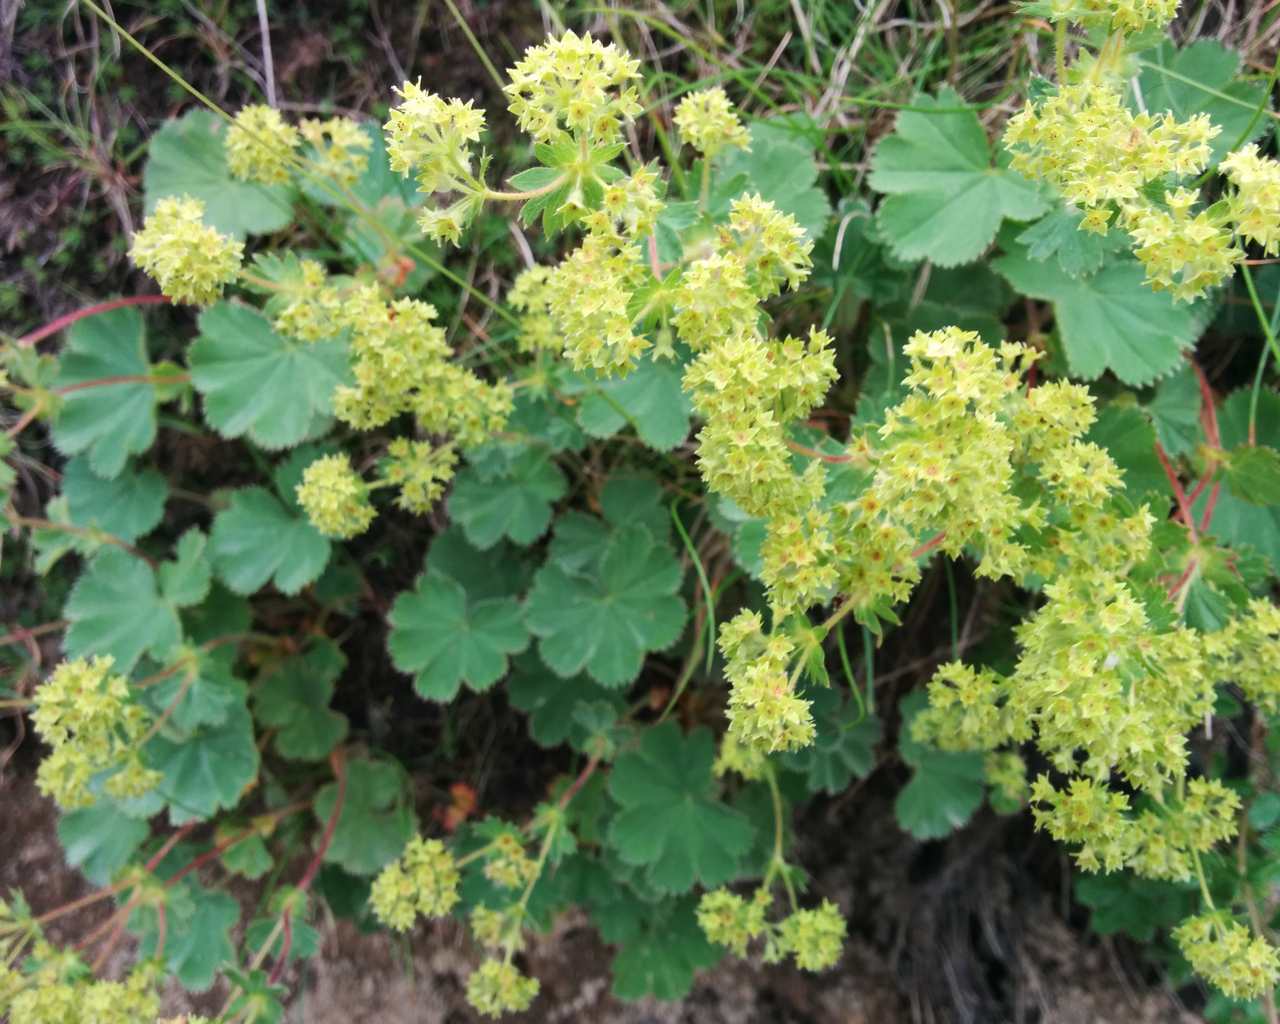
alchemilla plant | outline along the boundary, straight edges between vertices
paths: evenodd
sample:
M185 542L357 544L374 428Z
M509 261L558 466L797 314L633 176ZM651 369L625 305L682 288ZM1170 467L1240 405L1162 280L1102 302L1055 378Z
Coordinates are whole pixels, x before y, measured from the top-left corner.
M47 746L36 782L60 808L67 854L115 909L106 925L70 949L46 934L65 907L37 913L15 892L0 907L0 1009L16 1024L157 1020L164 978L201 991L223 978L222 1022L282 1020L288 962L313 952L319 902L405 933L423 918L462 917L483 956L466 996L486 1016L529 1009L541 988L520 954L565 908L581 907L616 951L613 991L624 998L683 996L697 971L727 953L819 972L838 964L852 920L808 879L789 821L808 798L840 792L875 769L887 724L912 775L895 804L898 825L922 841L945 837L988 799L997 814L1025 814L1072 853L1085 903L1115 900L1108 883L1178 885L1180 916L1163 921L1169 970L1193 972L1228 999L1210 1005L1223 1021L1245 1000L1270 1005L1280 972L1266 895L1280 801L1266 789L1268 746L1232 756L1230 720L1246 718L1261 737L1280 704L1280 613L1271 597L1280 551L1280 399L1263 386L1277 340L1250 266L1280 250L1280 168L1261 140L1270 98L1217 43L1176 50L1165 35L1177 0L1047 0L1023 6L1055 30L1056 76L1034 81L994 144L975 109L950 90L916 96L870 153L870 197L844 196L834 216L813 154L814 124L796 115L747 120L725 86L683 88L670 110L654 105L640 61L615 44L570 31L528 49L502 86L525 168L500 180L485 140L498 114L409 80L393 91L387 123L289 118L270 106L184 114L150 142L144 222L129 251L171 304L193 307L197 336L161 345L129 298L84 311L57 356L7 345L3 383L20 415L2 444L13 465L42 421L63 458L60 489L38 510L6 470L11 548L45 575L74 566L57 666L22 676L10 699ZM475 695L501 691L540 747L569 749L575 767L523 807L419 820L402 757L344 695L372 610L404 689L448 718ZM937 565L985 581L1019 611L978 654L953 639L952 657L895 707L876 700L875 646ZM1191 350L1238 279L1265 341L1251 386L1220 399ZM507 219L525 260L500 298L455 272L452 249ZM233 485L206 493L157 451L162 429L209 438L244 458ZM240 912L217 878L272 878L261 914L233 933ZM401 559L408 537L426 564L399 592L377 593L367 569ZM137 939L138 963L122 981L103 978L108 956L126 930ZM1041 312L1026 325L1005 315L1017 294ZM646 117L661 143L651 160L635 128ZM853 672L845 634L864 640L862 679Z

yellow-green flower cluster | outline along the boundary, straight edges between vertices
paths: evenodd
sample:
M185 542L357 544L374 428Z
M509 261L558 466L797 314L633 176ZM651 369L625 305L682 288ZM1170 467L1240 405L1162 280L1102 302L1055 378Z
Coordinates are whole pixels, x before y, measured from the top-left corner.
M719 86L687 94L676 107L674 121L682 143L692 146L706 159L710 160L727 147L749 149L749 137L725 91Z
M818 971L830 968L838 961L846 932L846 922L836 906L825 899L817 908L796 911L780 923L778 941L780 950L793 956L797 966L805 970Z
M605 186L600 207L582 216L582 224L591 232L606 235L618 234L631 240L651 233L664 206L659 194L661 182L653 166L643 166L616 182Z
M824 970L834 965L839 958L846 932L846 922L834 904L825 900L817 908L797 910L776 923L766 919L771 902L767 890L761 887L750 901L725 889L712 890L701 898L697 912L699 926L710 941L727 947L738 956L745 956L750 941L765 936L765 962L776 962L790 954L800 968L812 971Z
M1081 82L1061 83L1058 91L1038 104L1031 101L1007 125L1003 143L1013 153L1012 167L1030 177L1046 180L1069 202L1085 210L1082 228L1105 234L1117 211L1119 224L1136 239L1135 253L1147 269L1149 286L1170 291L1179 299L1191 300L1229 276L1242 254L1233 244L1226 212L1217 206L1195 213L1198 192L1184 188L1167 189L1163 204L1150 199L1150 185L1201 173L1211 158L1211 142L1221 130L1203 113L1181 122L1170 113L1131 113L1116 88L1092 75Z
M1030 786L1027 777L1027 765L1022 756L1014 751L987 752L984 761L984 773L987 783L992 789L993 803L999 811L1005 812L1023 805L1029 800Z
M1246 613L1234 619L1223 630L1204 635L1211 679L1220 683L1233 683L1241 689L1249 700L1270 714L1280 713L1280 608L1266 598L1256 598L1249 603Z
M1076 22L1088 27L1099 27L1112 31L1135 33L1162 27L1172 20L1181 0L1049 0L1047 14L1051 21Z
M1029 177L1043 179L1055 187L1068 201L1087 210L1107 204L1137 203L1142 199L1144 185L1170 177L1183 177L1203 172L1211 156L1210 142L1221 132L1204 113L1180 122L1171 113L1132 113L1116 89L1098 80L1061 84L1057 92L1037 104L1030 100L1007 124L1003 143L1012 153L1012 167Z
M1260 246L1268 256L1280 252L1280 163L1271 158L1259 156L1257 145L1250 144L1228 155L1218 166L1235 188L1227 197L1228 217L1234 224L1238 235Z
M429 442L398 438L390 443L382 469L383 480L400 488L395 504L407 511L426 515L443 495L444 489L453 476L458 457L454 445L447 444L436 447Z
M521 272L514 280L507 294L507 303L520 314L517 341L518 350L524 353L556 352L564 348L564 343L550 309L550 283L557 269L544 265L536 265Z
M243 254L243 243L222 234L203 223L204 205L200 200L185 196L161 198L141 230L135 234L130 249L130 256L133 262L157 281L163 293L175 302L207 306L221 296L224 287L236 279L240 271Z
M502 888L517 889L526 886L537 878L540 866L527 853L521 840L512 832L504 832L497 836L487 854L483 872L486 878Z
M774 204L757 194L747 194L734 200L730 206L728 231L722 233L725 248L735 253L743 262L753 291L761 300L779 293L784 285L794 290L808 277L811 270L813 244L792 215L779 211Z
M714 774L718 779L731 771L748 781L758 781L765 777L768 767L767 756L755 747L744 743L735 732L727 731L722 736L713 767Z
M700 355L687 369L683 383L704 423L699 435L699 466L710 488L733 499L751 516L795 515L811 506L821 494L823 479L820 465L803 475L793 471L786 429L794 418L806 415L821 400L836 374L830 336L814 329L808 339L766 340L753 333L732 334Z
M446 916L458 901L459 871L453 856L439 840L415 836L408 843L400 859L385 867L375 879L370 892L370 905L376 917L385 924L398 931L409 930L419 913L429 918Z
M1263 938L1254 936L1248 928L1220 913L1210 912L1185 920L1173 933L1173 937L1195 972L1209 980L1228 996L1237 999L1252 999L1272 990L1280 973L1280 953Z
M929 707L920 712L912 722L912 735L917 741L930 744L944 750L988 750L1000 745L1012 731L1008 710L1009 680L990 669L975 669L960 662L950 662L939 667L928 684Z
M371 285L355 290L343 303L343 320L351 332L354 384L340 386L333 395L336 416L359 430L380 427L401 413L412 413L423 431L434 434L452 434L462 447L478 444L503 427L513 398L508 384L489 384L447 359L451 352L441 328L433 322L437 311L429 304L406 298L387 304L378 287Z
M477 942L487 948L513 953L521 951L525 943L523 924L525 913L520 903L501 908L493 908L483 905L475 906L469 917L472 932Z
M468 979L466 995L468 1003L478 1012L486 1016L497 1017L505 1013L521 1012L529 1007L541 989L537 979L525 976L509 961L491 959L485 961Z
M1026 740L1034 727L1038 744L1060 772L1078 772L1102 781L1118 770L1130 784L1140 788L1158 788L1183 776L1187 764L1186 734L1214 707L1213 681L1207 674L1199 635L1187 628L1159 629L1153 624L1128 583L1113 573L1081 565L1045 585L1046 603L1015 631L1022 650L1009 690L1007 713L1013 739Z
M353 119L339 116L326 119L304 119L299 126L300 135L313 147L309 156L319 174L349 188L361 177L368 165L368 152L371 147L371 140L360 124Z
M237 179L265 184L280 184L288 181L295 151L302 140L298 129L287 123L278 111L261 104L243 107L229 126L224 141L228 170Z
M1169 290L1177 299L1190 301L1227 279L1244 253L1234 245L1227 218L1218 206L1193 213L1192 209L1200 195L1190 189L1180 188L1166 193L1164 207L1144 202L1124 205L1120 222L1134 239L1134 252L1146 269L1148 286L1157 291Z
M277 294L283 303L273 320L273 327L277 332L311 344L332 337L340 332L343 324L342 297L338 289L331 284L323 265L313 259L301 259L298 264L299 272L296 279L285 282L282 292Z
M511 113L516 117L519 127L540 142L554 142L569 134L590 147L618 142L623 125L642 111L633 81L639 78L639 62L612 44L604 45L591 37L570 32L527 50L523 58L508 70L509 83L504 87Z
M795 693L795 680L788 672L796 646L785 633L765 634L759 613L745 609L720 629L719 645L727 661L725 673L732 685L727 709L728 731L736 742L768 752L801 748L812 742L815 730L809 703Z
M296 490L297 499L314 527L325 536L343 539L354 537L364 532L375 517L375 512L369 501L367 486L354 469L346 455L321 456L308 465Z
M474 216L484 198L483 170L473 168L472 145L478 141L485 125L485 112L457 99L446 100L436 94L423 90L419 84L406 81L397 91L402 102L392 109L384 128L391 171L415 176L420 191L428 195L435 193L462 193L462 197L445 209L426 208L421 214L420 223L426 233L438 241L458 242L464 228Z
M6 991L4 970L0 968L0 1013L11 1024L133 1024L156 1020L160 1004L155 990L156 972L147 964L135 970L124 982L99 981L83 970L77 972L41 969L27 977L10 971L12 993Z
M912 362L904 380L911 390L902 402L888 410L879 432L882 448L874 457L876 472L869 492L892 519L912 533L942 533L941 550L955 557L972 545L981 557L975 571L987 577L1018 576L1027 570L1028 554L1018 537L1021 530L1043 524L1044 513L1037 503L1026 503L1013 492L1021 441L1011 421L1023 394L1021 370L1035 355L1023 345L1007 343L996 349L984 344L976 333L947 328L933 332L916 332L903 349Z
M767 889L761 887L749 901L727 889L718 889L707 892L701 897L697 910L698 924L709 941L728 948L739 957L745 956L748 944L765 933L768 926L766 916L771 902Z
M95 776L112 771L104 786L109 794L119 797L134 797L155 787L160 774L143 766L138 746L152 718L141 705L132 700L127 678L110 672L114 661L108 656L62 662L35 693L32 720L43 740L53 749L42 761L36 778L39 789L66 810L90 806L95 801L89 787Z
M1043 774L1033 784L1030 796L1035 823L1061 842L1080 845L1073 855L1082 870L1108 872L1127 867L1142 877L1183 882L1193 877L1196 857L1235 834L1240 797L1217 780L1195 779L1188 781L1182 798L1166 800L1165 805L1133 815L1128 797L1097 779L1073 777L1062 790L1056 789Z
M554 270L547 283L548 307L563 339L565 356L577 371L591 370L601 375L622 374L628 372L651 343L633 329L637 311L632 308L633 298L646 273L639 247L611 234L590 232L580 246Z

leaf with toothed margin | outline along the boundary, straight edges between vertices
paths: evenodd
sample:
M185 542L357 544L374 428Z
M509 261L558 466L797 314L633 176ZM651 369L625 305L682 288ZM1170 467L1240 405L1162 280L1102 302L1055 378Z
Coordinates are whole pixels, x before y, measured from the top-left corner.
M1055 326L1062 342L1071 376L1090 381L1109 371L1129 386L1145 386L1179 368L1185 351L1194 345L1204 327L1207 303L1178 303L1166 292L1153 292L1145 283L1145 273L1140 263L1130 256L1109 258L1097 273L1072 278L1053 261L1033 261L1022 248L1010 246L1010 251L992 264L1021 294L1053 303Z
M204 310L199 317L200 335L190 347L188 357L192 383L202 397L205 421L224 438L247 437L261 448L273 450L291 447L326 430L332 421L332 397L335 389L350 377L345 342L333 339L307 343L275 333L269 321L254 309L222 301Z
M877 233L899 259L924 260L948 268L976 260L993 241L1003 220L1032 221L1050 208L1039 186L1017 173L992 162L991 144L978 117L952 89L942 88L936 97L917 96L911 109L900 112L894 131L879 142L872 156L868 185L885 195L876 214Z

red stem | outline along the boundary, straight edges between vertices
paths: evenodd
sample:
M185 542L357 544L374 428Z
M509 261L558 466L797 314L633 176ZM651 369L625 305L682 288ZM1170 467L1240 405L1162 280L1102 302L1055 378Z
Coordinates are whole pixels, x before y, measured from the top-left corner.
M32 332L18 339L17 344L21 346L30 346L60 331L82 319L119 308L131 306L159 304L167 304L171 301L163 295L144 295L124 297L89 306L61 316Z
M269 976L268 983L274 985L279 982L291 948L292 936L291 911L286 908L282 920L282 931L280 952Z
M946 535L945 531L939 533L916 549L911 554L911 558L917 558L931 551L939 546L945 539Z
M1203 532L1208 530L1214 514L1219 496L1221 487L1221 481L1216 481L1211 489L1200 523L1200 530Z
M1193 541L1199 540L1192 509L1186 493L1161 443L1156 440L1154 448L1178 504L1180 516L1189 531Z
M347 783L345 752L342 748L337 748L330 754L330 763L335 775L338 787L332 811L319 845L298 884L297 889L299 893L305 893L313 882L320 868L324 856L332 842L344 805ZM283 935L280 953L269 977L270 983L274 984L279 978L286 962L291 943L291 922L292 904L284 909L282 921Z
M196 823L187 823L172 834L159 849L145 864L145 870L149 873L154 871L164 858L173 848L179 842L193 831Z
M1197 377L1202 399L1202 417L1207 441L1212 447L1221 448L1221 443L1215 405L1211 386L1199 365L1193 359L1189 361Z
M90 388L129 383L184 383L190 381L190 376L186 374L160 375L141 374L111 376L79 382L56 389L55 393L63 395Z
M59 620L28 628L20 627L0 637L0 648L16 642L24 642L28 639L64 629L68 624L68 620Z
M827 454L801 444L789 439L786 444L791 450L799 454L831 463L848 463L853 461L853 456L848 454L842 455Z
M593 754L581 772L571 785L564 791L558 802L559 809L563 810L577 794L595 771L600 763L600 756Z

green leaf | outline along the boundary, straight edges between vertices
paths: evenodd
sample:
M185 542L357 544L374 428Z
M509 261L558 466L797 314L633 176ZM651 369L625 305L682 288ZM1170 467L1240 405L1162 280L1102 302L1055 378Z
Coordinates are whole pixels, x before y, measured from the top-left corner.
M1265 506L1280 504L1280 452L1273 448L1260 445L1244 445L1229 451L1225 471L1225 479L1232 494L1250 504Z
M261 835L255 834L240 840L225 850L219 858L220 862L228 871L250 880L260 879L270 871L275 863ZM216 840L220 843L230 840L241 828L237 826L224 827L220 826L215 833Z
M1123 932L1142 943L1151 943L1157 930L1171 927L1192 911L1194 896L1187 888L1171 883L1138 878L1128 871L1079 875L1075 879L1075 897L1091 910L1090 926L1097 934L1108 935Z
M830 205L825 193L818 185L818 170L811 143L803 132L806 125L781 118L769 121L755 121L749 125L750 150L733 148L724 152L714 163L714 182L709 210L714 218L727 216L731 201L744 193L757 193L785 213L791 214L812 240L822 237L831 214Z
M179 539L175 548L175 558L161 563L158 569L159 589L165 600L176 607L185 607L199 604L208 596L212 583L212 571L209 560L207 539L201 530L193 527L187 530Z
M233 439L246 435L263 449L287 448L323 432L331 422L333 391L348 378L346 347L339 339L305 343L275 333L267 320L253 309L223 301L206 309L199 316L200 335L190 347L188 359L193 384L203 397L205 420L222 436Z
M583 393L577 417L578 423L588 435L601 439L609 438L627 426L632 426L642 441L657 452L670 451L686 439L690 430L691 403L683 388L681 368L676 361L644 358L630 373L594 382L592 387Z
M597 572L614 532L627 525L642 525L649 530L651 536L666 545L670 540L672 519L664 503L666 497L659 482L650 473L612 473L601 488L599 503L604 515L603 519L572 510L557 516L547 558L572 575L591 574Z
M146 822L123 815L110 801L101 800L92 807L73 811L62 816L57 827L59 841L68 864L79 869L86 879L96 886L105 886L111 883L117 871L126 865L149 835L151 830Z
M419 577L414 590L400 594L387 617L391 627L386 644L397 669L415 675L414 688L425 699L447 702L453 700L463 682L475 692L486 690L506 674L509 655L525 649L529 640L518 602L510 598L471 601L462 585L446 575L428 572Z
M816 728L815 742L804 749L783 755L782 762L787 768L804 774L809 793L824 791L833 795L846 789L853 778L867 776L875 765L875 748L882 734L880 720L873 715L861 716L856 701L846 700L834 689L812 688L804 695L811 701Z
M590 736L585 724L574 715L578 711L601 701L618 714L625 710L625 703L617 694L599 686L582 674L567 680L548 670L537 657L527 655L516 660L506 686L511 705L529 715L528 727L531 738L542 747L554 747L567 742L575 749L583 750Z
M80 455L66 463L63 473L61 494L65 495L70 522L77 527L99 529L123 540L131 542L153 530L163 517L168 488L164 476L150 467L138 473L126 468L113 478L104 479L91 470L88 458Z
M477 466L469 465L457 474L448 503L449 512L462 526L469 541L480 549L490 548L505 536L522 547L531 544L546 531L551 517L551 503L562 497L568 488L565 477L546 451L528 446L497 472L482 473Z
M337 680L346 666L346 659L336 644L326 638L313 643L306 652L283 662L272 672L259 680L254 692L256 717L264 725L277 730L274 746L279 755L289 760L318 761L325 759L333 748L345 739L348 729L347 718L329 707Z
M1255 549L1269 560L1273 569L1280 565L1280 507L1262 506L1241 499L1228 487L1221 487L1210 525L1206 532L1238 550ZM1247 444L1249 437L1249 412L1251 397L1250 389L1241 389L1231 394L1219 407L1217 416L1222 445L1228 451ZM1256 429L1258 443L1280 449L1280 395L1265 389L1259 393ZM1194 506L1197 520L1201 517L1213 488L1209 487Z
M109 654L115 660L114 671L127 673L146 651L162 659L181 639L181 628L176 609L159 595L154 572L147 563L117 547L108 547L97 554L78 578L68 597L62 614L71 622L63 641L67 658Z
M233 672L234 656L194 648L179 648L185 662L178 672L146 688L143 700L157 716L164 715L177 731L192 731L204 725L221 725L238 709L243 709L248 693L248 685ZM156 666L154 671L159 672L162 666Z
M296 915L290 919L291 936L287 954L288 961L305 960L315 955L320 945L320 936L316 928L307 922L297 919ZM247 927L245 933L245 947L255 951L261 949L276 928L277 917L262 917L254 920ZM272 962L276 961L283 951L284 935L277 933L276 939L269 948Z
M428 571L448 576L465 587L470 600L476 601L517 595L525 591L532 574L531 569L518 550L508 543L501 542L483 551L474 547L467 541L464 532L454 524L432 540L426 559L426 567Z
M188 877L177 883L178 892L171 891L166 906L165 937L163 956L165 968L187 989L193 992L204 992L212 986L221 968L235 961L235 949L230 933L240 919L240 903L227 893L203 887ZM136 914L130 928L139 934L139 955L144 958L154 956L159 944L159 929L155 913L149 910L143 914Z
M1145 409L1150 416L1158 439L1172 458L1189 454L1196 448L1202 435L1200 420L1201 397L1198 383L1191 367L1186 366L1160 382Z
M643 908L643 925L621 944L612 964L613 994L622 999L637 1000L650 995L662 1000L681 999L689 994L697 970L715 965L720 959L723 952L707 940L696 920L696 898L688 897Z
M130 455L141 454L149 449L156 437L156 387L149 380L129 380L78 388L65 394L52 436L58 449L69 456L86 452L91 470L101 477L113 478L123 470ZM143 318L136 308L126 307L78 320L72 327L53 387L67 388L115 378L147 378L151 373L145 342Z
M617 688L637 679L646 653L668 647L678 639L685 625L686 608L678 593L684 570L669 547L656 543L645 527L637 525L616 530L607 545L597 570L585 576L571 576L556 564L547 564L537 573L528 600L526 620L531 631L540 638L538 651L549 667L566 679L586 670L599 684Z
M1027 255L1033 260L1042 262L1056 258L1057 267L1069 277L1078 277L1094 273L1101 269L1108 253L1119 251L1126 245L1126 234L1121 231L1112 231L1104 235L1079 229L1084 215L1078 210L1059 206L1016 236L1016 242L1027 247Z
M1045 213L1049 206L1038 187L1014 171L992 165L992 152L986 133L974 110L945 110L963 105L963 100L952 90L944 87L935 98L920 95L913 103L919 109L900 112L894 132L880 141L872 156L868 185L887 196L880 205L876 219L879 234L897 257L907 260L927 259L946 268L976 260L994 239L1003 219L1029 221Z
M224 233L241 239L247 234L271 233L285 227L292 219L291 190L286 186L265 186L239 181L231 177L227 167L223 141L226 125L211 113L202 109L193 109L181 118L167 122L151 139L144 174L145 209L150 214L160 199L169 196L188 196L201 200L205 205L204 221Z
M944 752L917 743L910 736L911 723L927 702L925 694L917 689L901 702L902 723L898 749L904 761L914 769L913 777L899 794L895 803L895 813L900 826L919 840L938 839L965 825L983 800L985 773L982 753Z
M1156 434L1151 423L1136 406L1111 403L1102 408L1085 439L1106 448L1121 470L1126 491L1136 503L1150 493L1169 500L1169 483L1155 452Z
M169 818L174 825L210 819L218 810L237 807L243 791L257 777L259 760L250 716L242 701L229 709L222 722L180 731L172 721L148 743L144 753L148 764L163 773L157 792L169 803Z
M1212 162L1216 163L1234 148L1261 135L1268 125L1267 88L1261 83L1239 79L1242 61L1240 54L1211 39L1200 39L1179 50L1168 40L1155 49L1144 53L1138 83L1143 109L1155 112L1169 110L1180 122L1204 112L1223 131L1211 142ZM1254 116L1261 109L1262 116Z
M1111 259L1098 273L1085 277L1071 278L1052 262L1035 262L1016 249L992 262L996 269L1022 294L1053 303L1057 331L1061 337L1072 376L1092 381L1109 369L1125 384L1143 387L1179 367L1184 351L1193 346L1203 326L1203 306L1176 303L1168 293L1156 293L1144 284L1145 274L1137 260L1129 257Z
M415 823L404 774L397 765L381 761L357 760L348 763L345 796L331 843L326 851L324 859L356 875L373 875L387 864L399 857L413 832ZM338 782L332 782L320 789L313 804L315 816L323 828L333 815L338 793Z
M214 568L219 578L237 593L251 594L272 580L282 593L293 594L320 575L329 559L330 542L313 527L305 517L292 513L273 495L261 486L232 491L228 506L215 516L211 538L211 551Z
M609 792L621 808L609 827L609 842L625 863L646 868L646 878L657 890L683 894L697 884L712 888L735 876L739 859L750 846L754 831L745 818L714 797L715 782L711 771L715 748L710 732L700 728L683 737L673 721L646 729L638 748L618 758L609 777Z
M1280 821L1280 794L1273 792L1262 792L1248 806L1248 819L1251 827L1260 831L1265 831Z

